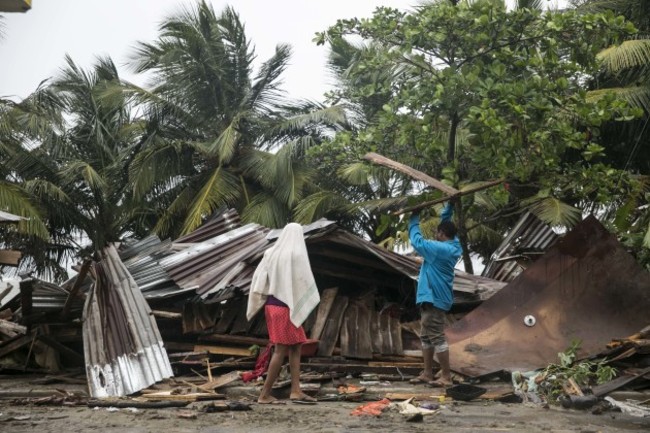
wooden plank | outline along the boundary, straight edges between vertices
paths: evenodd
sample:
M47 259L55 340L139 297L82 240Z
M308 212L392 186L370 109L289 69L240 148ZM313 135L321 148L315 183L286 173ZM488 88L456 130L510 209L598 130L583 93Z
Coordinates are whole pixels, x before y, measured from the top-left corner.
M370 311L370 332L373 337L371 340L372 350L373 354L374 353L380 354L382 350L382 335L380 331L379 313L374 309Z
M398 318L390 316L389 321L389 328L391 340L391 355L399 355L403 354L403 349L402 334L401 324Z
M488 181L476 187L467 189L460 192L452 196L444 197L437 199L421 203L395 211L389 213L392 215L399 215L410 212L417 211L428 208L436 204L442 203L450 200L453 198L459 197L471 194L503 183L506 179L496 179L498 180Z
M246 302L243 302L243 298L236 301L237 315L233 323L232 328L230 332L232 334L247 334L250 328L253 324L253 321L249 322L246 316L247 304Z
M168 319L182 319L183 316L182 313L176 312L167 311L159 310L152 310L152 315L153 313L154 317Z
M369 366L373 366L400 367L398 368L406 367L423 368L423 363L421 362L387 362L375 361L371 361L367 363Z
M215 379L208 382L202 385L198 386L199 389L206 391L211 391L215 389L219 388L232 383L240 379L241 371L233 371L220 376Z
M60 314L61 318L66 318L68 315L73 302L78 295L81 287L90 268L92 261L90 260L85 260L82 265L80 270L70 291L68 295L63 308Z
M446 397L444 389L441 388L437 391L433 391L429 393L406 393L390 392L385 394L385 398L397 401L407 400L413 398L419 401L438 401L453 400L449 397Z
M18 266L20 260L22 256L22 252L15 250L0 250L0 264L12 266Z
M454 188L449 186L438 180L420 171L373 152L365 154L363 158L373 163L397 170L415 179L423 182L435 188L449 196L457 194L460 192Z
M421 372L423 367L406 367L384 366L370 366L366 364L330 363L312 363L310 362L304 366L308 366L310 370L320 372L343 372L347 374L369 373L399 375L418 376Z
M84 363L84 356L46 335L38 335L38 340L47 345L51 347L57 351L62 355L71 359L77 362L81 365L85 364Z
M193 401L181 401L177 400L171 401L136 401L132 399L121 400L111 399L103 399L101 400L89 400L87 404L88 408L99 407L106 407L127 408L131 407L140 408L157 408L180 407L184 407L190 404Z
M372 344L370 340L370 314L367 308L357 302L351 302L348 306L342 322L340 331L341 353L342 356L360 359L372 359Z
M626 373L619 377L603 384L596 386L592 388L592 393L598 397L600 397L622 387L639 378L649 373L650 373L650 367L645 368L645 369L631 373Z
M23 335L27 333L27 327L24 326L13 322L1 319L0 320L0 331L6 332L7 331L18 334L23 334Z
M228 334L239 313L239 306L235 302L229 301L227 303L222 305L222 311L223 313L214 330L218 334Z
M27 335L18 336L10 340L5 341L0 344L0 358L1 358L12 352L30 344L34 338L34 333L32 332L31 334Z
M246 348L220 346L194 345L193 352L207 352L213 354L235 356L250 356L251 352Z
M259 338L255 337L244 336L225 334L210 334L199 337L199 341L216 342L229 343L239 345L244 345L249 346L256 345L264 347L269 343L268 339Z
M320 302L317 311L316 321L311 330L310 338L315 339L320 339L332 306L338 292L338 287L331 288L328 288L323 291L320 296Z
M319 343L318 356L331 356L334 351L339 335L343 317L348 306L349 299L345 296L337 296L335 299L325 324Z
M383 355L391 355L393 351L391 341L390 318L389 314L379 314L379 332L381 335L381 349L380 353Z

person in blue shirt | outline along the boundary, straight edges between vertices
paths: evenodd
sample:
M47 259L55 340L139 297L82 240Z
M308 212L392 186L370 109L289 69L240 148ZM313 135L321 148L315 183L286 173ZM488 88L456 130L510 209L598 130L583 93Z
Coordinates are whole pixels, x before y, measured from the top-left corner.
M409 221L409 239L416 252L420 254L423 259L418 281L416 296L416 303L419 308L421 316L421 333L420 337L423 355L424 371L417 377L411 380L412 383L427 383L433 386L452 386L448 345L444 331L445 315L451 308L453 303L453 291L454 269L462 253L462 249L457 236L457 228L451 220L453 213L453 206L449 202L444 208L440 216L441 221L438 227L435 240L425 239L419 228L419 213L413 213ZM439 380L434 380L433 370L434 356L436 354L440 369L440 376Z

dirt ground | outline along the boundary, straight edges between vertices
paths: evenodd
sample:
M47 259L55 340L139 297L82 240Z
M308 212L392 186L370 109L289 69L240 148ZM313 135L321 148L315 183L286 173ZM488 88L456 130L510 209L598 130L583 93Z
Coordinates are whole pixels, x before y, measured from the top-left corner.
M226 392L227 400L194 402L182 408L144 409L124 408L90 408L85 405L69 406L43 406L25 403L26 399L9 399L8 394L18 389L38 389L41 393L45 387L41 385L30 388L25 380L17 382L16 378L0 377L0 432L14 433L27 432L53 433L68 432L163 432L167 433L186 432L252 432L277 433L289 431L320 433L349 432L426 432L447 431L488 432L611 432L650 431L650 418L639 418L613 411L607 411L598 415L585 411L564 408L557 406L545 407L528 403L501 403L488 400L431 402L439 405L435 414L427 415L419 422L407 421L407 416L389 408L378 416L355 416L350 413L365 402L320 402L315 405L301 405L288 402L283 405L259 405L254 403L255 388L237 392ZM220 412L210 412L211 406L236 401L247 403L251 410L228 410ZM49 388L75 392L74 385L53 383ZM426 390L413 386L412 392L421 393Z

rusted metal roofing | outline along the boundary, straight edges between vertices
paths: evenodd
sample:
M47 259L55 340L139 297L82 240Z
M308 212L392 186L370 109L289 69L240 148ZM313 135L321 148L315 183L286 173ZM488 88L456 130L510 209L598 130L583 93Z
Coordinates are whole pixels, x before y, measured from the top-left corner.
M538 258L557 240L558 236L548 225L544 223L531 213L527 212L520 219L492 255L489 262L482 272L482 276L501 281L511 281L524 270L527 266Z
M213 238L231 230L235 229L241 226L241 221L238 213L233 209L229 209L207 222L197 229L190 233L175 240L176 243L188 243L201 242Z
M266 249L273 245L281 230L271 230L257 224L240 225L236 212L231 210L200 228L196 232L174 241L170 248L147 249L145 245L135 244L131 247L140 250L125 262L147 299L196 293L194 300L209 303L219 302L248 292L255 268ZM320 220L302 227L313 271L318 275L343 279L363 284L404 288L410 290L419 273L420 263L413 258L395 253L343 230L332 221ZM495 290L494 280L462 273L457 276L455 288L461 295L477 301ZM142 240L144 244L151 245L152 240Z
M557 354L567 349L575 339L580 341L580 357L598 353L612 339L631 335L649 324L650 298L650 276L611 234L591 215L553 245L547 253L501 290L448 329L452 367L467 375L478 375L504 369L529 371L558 362Z
M83 334L86 369L90 393L94 397L121 396L128 395L150 386L158 381L174 376L157 325L149 307L136 283L120 259L114 246L110 245L101 252L102 260L94 265L96 280L88 294L83 313Z

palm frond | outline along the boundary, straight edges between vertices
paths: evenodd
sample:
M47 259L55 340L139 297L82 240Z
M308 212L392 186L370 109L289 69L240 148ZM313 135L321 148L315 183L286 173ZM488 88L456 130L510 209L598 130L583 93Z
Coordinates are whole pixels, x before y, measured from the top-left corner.
M650 39L636 39L626 41L619 45L610 47L600 52L597 57L608 72L613 74L617 74L624 70L631 68L646 67L650 64Z
M202 182L200 189L194 198L185 219L181 234L186 234L191 232L202 224L205 217L211 214L218 208L225 205L232 205L237 199L239 195L239 185L238 178L233 176L221 167L217 167L205 182Z
M646 112L650 112L650 87L644 86L631 86L627 87L607 88L590 91L587 94L587 101L594 102L607 95L612 93L616 95L616 97L626 101L631 106L641 108Z
M351 208L350 203L343 197L331 191L319 191L304 198L296 207L294 213L295 221L305 225L325 216L326 212L338 212L347 213Z
M91 189L98 191L105 191L108 185L106 180L95 170L95 168L86 161L76 160L68 163L61 171L61 175L67 182L71 184L82 179Z
M49 239L49 233L43 221L42 216L36 206L31 202L30 198L23 189L16 185L8 182L0 181L0 208L9 212L27 218L23 221L20 221L17 225L19 233L30 236L35 236L42 239Z
M291 54L291 49L289 45L285 44L277 45L274 55L262 64L258 73L254 80L249 97L246 104L249 109L263 113L273 111L279 103L283 101L284 92L280 90L281 82L278 80L288 65Z
M238 130L238 122L239 118L237 117L220 133L214 141L206 146L206 150L210 154L218 156L219 160L221 164L228 164L234 156L241 136Z
M248 222L254 222L270 228L280 228L290 222L290 216L286 205L279 199L275 196L266 192L261 192L253 197L248 205L244 209L242 213L242 220Z
M366 185L369 181L371 174L371 168L368 164L361 162L349 164L343 166L339 169L338 174L343 180L348 182L353 185Z
M582 211L553 197L548 197L542 198L536 197L525 201L521 204L541 220L549 225L556 226L573 227L582 219Z

